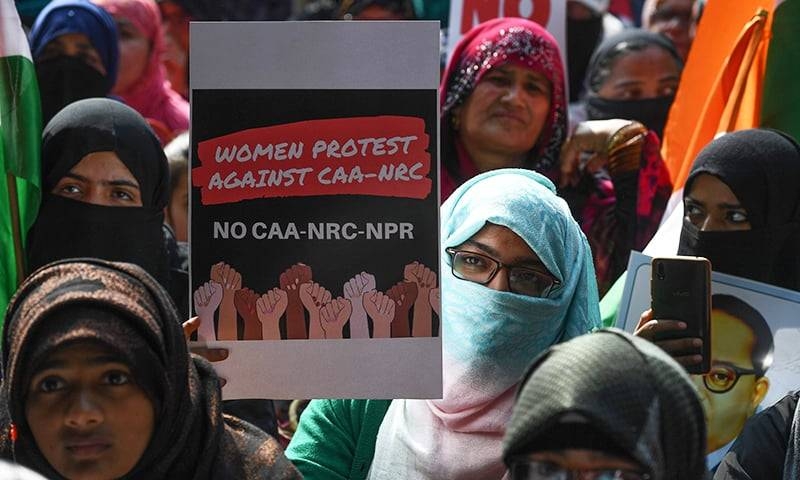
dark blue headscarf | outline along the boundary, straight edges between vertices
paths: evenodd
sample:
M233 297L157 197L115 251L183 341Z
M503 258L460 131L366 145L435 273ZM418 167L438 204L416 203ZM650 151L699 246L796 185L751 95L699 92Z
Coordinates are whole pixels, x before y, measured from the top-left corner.
M119 51L116 25L112 17L101 8L91 3L87 0L55 0L46 6L37 17L30 33L31 51L34 61L41 55L46 45L61 35L77 33L86 35L93 46L98 52L106 70L109 86L114 86L117 77L119 57Z

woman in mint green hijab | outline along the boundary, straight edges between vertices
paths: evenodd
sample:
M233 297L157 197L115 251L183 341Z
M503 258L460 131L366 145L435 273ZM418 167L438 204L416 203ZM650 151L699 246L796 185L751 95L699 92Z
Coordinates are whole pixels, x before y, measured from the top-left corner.
M314 400L301 418L299 428L286 453L308 479L502 479L506 470L502 460L502 438L511 414L517 384L529 363L551 345L589 332L600 325L596 282L589 244L550 180L532 170L504 169L479 174L459 187L442 206L442 261L441 273L443 365L443 399L433 400L357 401L347 400Z

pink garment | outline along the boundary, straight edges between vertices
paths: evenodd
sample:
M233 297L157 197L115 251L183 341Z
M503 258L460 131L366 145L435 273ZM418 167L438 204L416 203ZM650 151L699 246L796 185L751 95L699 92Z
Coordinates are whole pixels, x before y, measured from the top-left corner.
M440 400L393 400L378 431L375 452L367 480L421 480L438 479L461 480L499 480L508 478L506 467L502 460L502 442L512 411L518 384L497 392L494 384L486 388L485 379L475 379L476 372L470 367L448 357L447 352L443 352L443 386L444 398ZM482 383L485 387L476 387Z
M455 143L459 171L464 178L468 179L474 177L480 173L469 157L460 141L456 140ZM455 180L445 168L441 168L441 202L443 203L455 190L461 183Z
M543 75L552 83L550 110L537 142L529 153L525 167L538 171L557 183L559 153L567 133L567 118L564 73L559 47L553 36L542 27L534 22L520 18L508 17L490 20L476 26L461 38L456 46L440 83L440 99L442 143L441 196L442 202L462 183L478 173L465 151L458 147L458 132L454 129L452 116L454 112L470 95L486 73L497 66L511 63Z
M162 124L173 134L187 130L189 126L189 103L173 90L167 78L165 68L161 60L165 50L165 43L160 11L154 0L94 0L94 2L110 13L113 17L127 19L148 38L152 46L149 62L142 76L129 91L120 93L122 99L154 125ZM164 137L163 132L158 135Z

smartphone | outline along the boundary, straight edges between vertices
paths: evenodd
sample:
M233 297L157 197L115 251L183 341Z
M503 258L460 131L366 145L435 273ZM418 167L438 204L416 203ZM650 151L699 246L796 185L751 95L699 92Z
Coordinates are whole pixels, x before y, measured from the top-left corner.
M686 323L687 329L659 333L656 337L656 341L670 339L693 337L701 338L703 343L700 351L675 352L676 355L701 353L703 359L701 363L685 368L691 374L703 374L710 371L711 357L711 286L710 282L711 266L709 261L702 257L676 256L653 258L651 262L651 306L654 319L678 320Z

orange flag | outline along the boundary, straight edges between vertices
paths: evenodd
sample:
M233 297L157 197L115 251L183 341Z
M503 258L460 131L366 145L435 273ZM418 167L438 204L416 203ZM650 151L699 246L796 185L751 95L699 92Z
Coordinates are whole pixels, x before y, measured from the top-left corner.
M665 129L662 153L671 175L674 191L682 189L694 159L700 150L719 133L758 126L761 107L761 97L772 15L776 0L737 0L733 2L722 0L709 0L698 28Z

